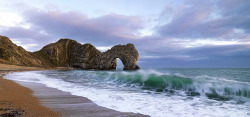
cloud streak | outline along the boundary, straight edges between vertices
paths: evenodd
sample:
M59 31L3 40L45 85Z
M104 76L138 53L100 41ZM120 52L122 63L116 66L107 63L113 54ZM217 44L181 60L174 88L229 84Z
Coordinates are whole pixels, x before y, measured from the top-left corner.
M226 39L231 38L236 38L240 35L237 34L242 33L242 35L249 35L250 23L250 14L246 11L250 11L249 4L250 6L250 1L246 0L235 1L235 0L218 1L210 0L205 1L191 0L192 1L187 1L179 7L176 11L171 14L167 14L172 17L170 22L163 25L159 27L158 32L160 35L173 37L180 38L189 38L193 39L202 38L222 38ZM170 17L162 17L166 19ZM235 34L237 37L234 37ZM162 11L165 12L167 11Z
M85 41L91 41L96 43L96 44L100 43L98 42L105 43L105 41L109 41L109 43L113 43L111 42L117 43L122 41L122 40L138 38L137 35L139 29L143 28L143 25L141 19L137 17L133 16L129 16L114 14L110 14L95 18L90 19L85 15L81 13L77 12L68 12L66 13L58 11L30 11L26 13L25 13L27 17L27 22L31 23L33 25L39 30L44 30L49 34L53 35L57 35L79 39L81 38Z
M2 33L3 34L10 37L19 40L24 46L27 42L40 43L40 49L44 45L56 41L60 38L69 38L74 39L82 43L91 43L97 46L110 46L118 44L126 44L136 39L141 38L138 34L140 33L137 31L143 28L143 24L142 20L138 17L134 16L128 16L116 14L109 14L99 17L94 18L90 18L84 14L79 12L74 11L70 12L52 11L47 11L36 9L29 9L24 12L24 22L21 23L31 25L27 28L20 26L16 26L4 27Z

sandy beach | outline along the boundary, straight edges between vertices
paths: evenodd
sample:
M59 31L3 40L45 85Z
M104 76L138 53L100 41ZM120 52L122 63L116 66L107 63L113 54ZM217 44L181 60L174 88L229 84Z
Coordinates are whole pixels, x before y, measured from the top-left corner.
M113 117L113 116L132 117L145 116L140 114L130 113L124 113L98 106L87 98L76 96L74 96L69 93L63 92L53 88L49 88L44 85L35 83L19 82L14 82L10 80L3 79L2 77L6 74L10 72L15 72L39 70L44 70L40 68L30 67L25 67L12 65L8 65L0 64L0 71L1 75L0 78L0 116L11 116L44 117L54 117L63 116L67 117L72 116L72 117L76 116L93 117L93 116L98 117Z
M32 95L33 91L16 83L12 81L1 78L7 73L16 71L17 72L31 70L40 70L43 68L31 67L27 67L12 65L0 64L0 116L19 116L36 117L47 116L54 117L58 117L61 115L57 112L53 111L48 108L45 107L40 104L40 100Z
M47 116L48 117L59 117L60 114L45 107L41 105L40 106L39 99L35 97L32 95L33 93L30 89L23 87L12 81L3 79L1 75L0 77L0 116L5 116L9 117L16 116L38 117L43 117Z

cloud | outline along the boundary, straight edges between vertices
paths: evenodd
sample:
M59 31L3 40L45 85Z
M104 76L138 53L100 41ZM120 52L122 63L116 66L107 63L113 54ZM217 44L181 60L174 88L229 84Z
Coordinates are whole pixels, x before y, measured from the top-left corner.
M97 46L112 46L118 44L126 44L136 39L141 38L139 35L139 30L143 28L143 23L140 17L134 16L128 16L116 14L109 14L102 16L94 18L90 18L84 14L76 11L65 12L57 11L48 11L32 8L30 8L24 12L22 18L24 21L20 23L15 26L7 26L5 27L1 26L2 32L1 30L2 35L5 35L20 42L20 45L24 45L36 43L40 43L38 47L42 48L46 44L54 42L61 38L68 38L76 40L82 43L91 43ZM28 50L32 51L37 50L38 48L30 49Z
M250 14L246 11L250 11L249 4L250 6L250 1L246 0L235 1L235 0L218 1L210 0L204 1L194 0L190 0L192 1L187 1L183 4L179 6L180 7L171 14L166 17L162 16L162 18L167 20L171 15L171 21L165 24L158 27L158 33L163 36L173 37L180 38L189 38L193 39L202 38L222 38L226 39L230 38L231 39L239 37L239 30L241 31L241 35L245 35L245 34L249 35L250 25ZM167 11L162 11L165 12Z
M7 29L3 31L3 33L13 38L28 38L33 39L37 39L41 40L39 39L45 39L49 37L47 36L41 32L35 30L23 28L24 27L7 27Z
M22 22L18 22L17 26L0 26L1 35L5 35L9 37L18 44L32 51L41 49L43 46L56 41L60 38L68 38L73 39L81 43L90 43L92 44L102 51L104 51L117 44L122 44L133 43L140 53L140 58L138 63L142 68L151 67L249 67L250 53L249 15L248 11L250 11L248 7L250 2L242 0L236 2L233 0L221 1L207 0L209 1L189 0L181 4L175 8L170 5L166 5L165 10L160 13L160 19L154 22L156 25L158 21L161 26L156 26L155 29L156 34L141 36L140 31L146 28L148 22L147 22L138 16L128 16L120 14L107 14L102 16L91 18L82 12L76 11L71 11L67 12L58 10L44 10L32 8L28 8L19 16L22 16ZM157 15L156 18L151 19L157 19Z
M138 38L137 34L139 29L143 28L143 23L139 17L133 16L129 16L114 14L110 14L95 18L90 19L85 15L79 12L71 12L49 11L45 11L33 10L25 13L27 22L31 23L35 27L39 30L43 30L50 35L60 36L64 37L68 37L80 40L84 42L91 42L97 44L101 44L100 45L104 43L117 44L122 41L131 40Z
M218 46L215 45L211 46L206 46L194 48L186 49L186 50L182 52L191 56L199 58L200 57L204 59L215 59L222 58L226 59L230 58L239 57L245 58L246 57L250 57L250 49L249 45L223 45Z
M97 46L96 48L102 52L108 51L107 50L112 48L112 46Z
M150 58L141 58L140 61L145 61L142 63L137 63L146 69L148 66L153 67L204 67L202 68L211 67L249 67L250 65L250 61L249 63L250 57L250 49L249 45L226 45L222 46L215 45L211 46L206 46L191 48L185 49L181 49L174 51L170 52L162 50L163 51L159 51L158 55L162 55L160 57Z
M36 51L40 49L45 45L51 42L51 40L57 41L52 36L45 34L43 33L45 32L35 30L33 29L28 29L23 27L17 26L12 27L12 26L10 27L0 27L0 28L4 29L1 31L1 35L4 35L10 38L16 44L22 46L29 51Z

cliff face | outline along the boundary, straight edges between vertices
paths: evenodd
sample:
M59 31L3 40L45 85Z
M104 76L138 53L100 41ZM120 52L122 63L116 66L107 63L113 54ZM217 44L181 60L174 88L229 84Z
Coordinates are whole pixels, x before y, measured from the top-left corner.
M41 65L41 61L35 57L33 53L28 52L24 49L22 47L18 46L13 43L12 42L9 38L4 36L0 36L0 63L7 64L11 64L23 66L39 66Z
M14 44L6 37L1 36L0 47L0 62L7 64L12 64L28 66L52 67L69 67L85 69L107 70L111 70L116 69L117 63L116 58L120 58L124 66L124 70L135 70L140 68L137 64L139 57L138 51L136 49L133 44L121 45L117 45L113 47L109 50L105 52L101 52L94 47L93 45L89 44L85 44L83 45L73 40L67 39L61 39L57 42L45 46L39 51L33 53L25 51L23 48L19 47Z
M58 42L54 43L48 45L43 47L41 50L34 53L38 58L42 58L42 63L45 63L46 66L50 65L53 66L65 66L77 68L88 69L92 69L92 67L96 64L94 63L93 62L94 57L95 58L97 54L101 54L101 52L95 48L95 47L90 44L85 44L83 45L73 40L67 39L60 39Z
M139 66L137 66L137 62L139 58L139 56L138 52L134 46L133 44L122 45L118 45L113 47L109 50L103 53L96 49L93 45L89 44L85 44L83 45L73 40L67 39L62 39L57 42L46 46L39 51L34 53L38 58L43 58L43 63L49 63L49 65L56 66L67 66L76 68L87 69L108 70L116 69L117 63L117 62L116 58L120 58L124 65L124 70L134 70L139 69Z

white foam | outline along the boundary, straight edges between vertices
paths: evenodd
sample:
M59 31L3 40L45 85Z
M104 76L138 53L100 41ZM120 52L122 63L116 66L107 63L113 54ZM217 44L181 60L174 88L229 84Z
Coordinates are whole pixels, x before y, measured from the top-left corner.
M182 74L178 73L173 74L175 75L183 78L186 78L186 76Z
M22 81L27 82L33 82L45 84L46 86L56 88L63 91L68 92L74 95L87 97L98 105L112 109L123 112L130 112L139 113L152 116L153 117L164 117L169 116L173 117L180 116L200 116L215 117L213 116L219 117L230 116L235 117L244 116L248 116L249 110L249 103L245 104L241 104L241 105L230 102L221 102L212 100L202 97L195 97L188 99L187 97L174 95L166 96L164 93L160 94L154 94L146 93L131 91L121 91L107 88L89 87L83 85L75 84L70 82L66 82L60 79L49 78L43 75L38 72L34 72L18 72L7 74L4 78L12 80Z

